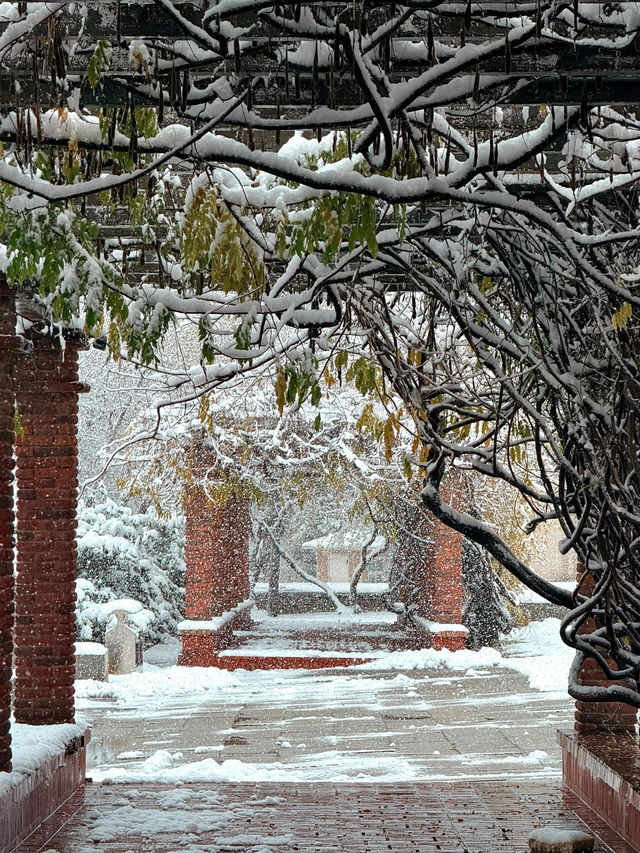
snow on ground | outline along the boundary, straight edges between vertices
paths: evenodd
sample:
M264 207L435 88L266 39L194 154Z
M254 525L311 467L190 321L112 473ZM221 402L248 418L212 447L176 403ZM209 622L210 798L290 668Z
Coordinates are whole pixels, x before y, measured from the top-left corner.
M504 658L504 665L521 673L528 678L530 686L536 690L555 691L567 691L569 670L574 656L574 651L563 643L559 635L560 619L549 618L542 621L534 622L512 632L506 645L508 656Z
M211 667L159 667L146 664L143 672L135 672L125 675L110 675L108 682L89 680L76 681L76 700L101 698L117 700L120 704L137 705L152 697L170 699L208 694L217 697L228 687L238 687L238 678L231 672Z
M468 672L470 676L500 668L512 669L525 675L533 689L549 692L566 691L569 667L574 653L561 642L559 635L560 620L550 618L513 631L506 641L504 653L492 648L484 648L477 651L465 650L456 651L428 649L394 652L381 655L371 662L350 668L350 673L363 672L446 670ZM112 698L126 704L137 704L139 700L154 696L178 697L208 693L218 696L226 690L239 687L239 679L251 681L251 676L243 670L232 672L211 668L166 666L166 661L173 660L177 653L176 645L154 647L145 657L158 662L159 666L146 664L144 671L121 676L111 676L108 683L89 680L76 682L76 699ZM270 676L276 680L285 674L279 672ZM364 689L371 689L367 682L363 682ZM261 680L261 676L256 673L255 678Z
M304 758L293 764L278 762L250 762L233 759L217 762L212 757L197 762L181 763L182 754L161 750L151 755L145 762L135 767L112 767L102 770L92 770L92 778L97 782L169 783L174 784L201 782L250 782L266 781L299 782L323 779L338 781L396 781L417 778L417 772L408 760L394 756L377 756L374 769L369 761L361 755L351 755L334 750Z
M159 782L172 783L230 781L366 781L506 779L516 770L519 778L543 778L560 774L560 759L555 743L555 727L569 724L573 709L565 687L571 656L558 639L559 620L549 619L512 633L502 653L492 649L456 652L427 650L387 654L372 663L343 670L224 671L213 668L185 668L169 665L177 649L156 649L151 656L163 668L146 663L143 672L111 677L109 682L77 682L77 705L96 720L92 776L96 781Z
M481 778L501 779L512 778L517 767L518 778L544 778L558 774L548 753L543 750L534 750L527 754L489 757L482 754L459 754L454 757L445 757L444 762L455 762L455 772L425 772L418 762L392 754L371 756L334 750L303 757L292 763L272 762L254 762L231 759L218 762L211 758L196 762L182 763L183 754L160 750L153 754L142 764L92 769L93 781L100 783L172 784L226 782L308 782L322 780L334 782L398 782L410 780L423 781L456 781ZM491 766L501 766L495 773L477 775L476 768Z
M321 595L326 595L316 584L304 581L282 582L279 588L281 592L288 593L311 593ZM357 587L359 595L370 594L381 595L389 591L389 586L387 582L376 583L370 582L360 582ZM350 582L337 582L331 581L326 584L335 594L348 594L350 591ZM255 584L254 590L256 594L264 594L268 592L268 583L264 582L259 582Z
M453 670L486 670L494 667L512 669L525 675L533 689L555 692L567 690L569 668L573 657L573 651L562 643L559 634L560 619L549 618L540 622L533 622L522 628L514 630L505 643L505 654L488 647L477 651L463 650L456 651L428 649L413 650L390 653L357 668L364 670L427 670L443 668Z
M0 797L21 783L25 776L31 776L50 759L64 755L67 745L86 732L86 724L79 718L76 724L63 724L44 726L32 726L13 722L11 726L13 761L13 772L0 772Z
M293 835L275 827L279 807L283 801L280 797L253 797L244 802L225 802L217 791L185 789L179 787L153 791L145 791L133 787L115 792L108 802L109 809L105 815L97 808L85 811L83 818L84 840L93 845L125 840L132 836L141 836L144 849L155 849L161 836L163 848L182 853L212 853L224 849L242 850L248 853L273 853L283 847L290 849L295 840ZM275 829L267 833L256 831L238 831L239 826L251 827L254 822L263 830L265 815ZM82 846L83 853L87 853L92 848ZM210 841L203 843L203 836L208 836ZM211 834L216 840L212 844Z
M252 619L270 630L314 630L349 625L395 625L398 615L390 611L366 611L354 612L349 610L325 612L292 614L281 614L276 617L269 616L266 611L254 608L252 612ZM341 585L332 583L333 588ZM343 585L348 587L348 583Z

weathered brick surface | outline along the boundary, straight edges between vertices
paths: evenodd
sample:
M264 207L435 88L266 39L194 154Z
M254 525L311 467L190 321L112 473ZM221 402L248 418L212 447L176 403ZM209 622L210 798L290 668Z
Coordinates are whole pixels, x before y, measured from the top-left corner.
M248 502L232 496L223 506L212 503L199 485L191 486L185 497L186 533L185 615L188 620L208 620L234 608L249 596L249 580L248 557L250 523Z
M637 711L634 707L621 702L607 703L576 701L574 731L584 734L603 732L635 733L637 718ZM586 659L582 665L579 678L579 684L587 686L607 687L614 684L630 687L637 686L630 681L615 681L608 679L595 659ZM580 591L588 595L594 588L593 578L587 577L581 584ZM588 633L596 628L592 620L587 620L581 628L579 633ZM578 564L578 580L580 581L584 572L584 567ZM617 668L612 664L611 669Z
M17 339L15 335L15 302L13 293L4 283L0 281L0 771L9 771L11 767L11 742L9 726L11 698L13 605L14 593L13 564L14 560L13 462L14 424L13 393L12 373L14 356L17 349Z
M639 772L640 746L635 735L618 732L613 733L600 730L591 734L558 732L558 741L561 745L563 758L563 775L565 784L580 797L605 821L622 835L636 851L640 849L640 807Z
M86 745L89 741L89 731L84 736L68 743L66 749L48 759L31 774L23 776L17 786L0 793L0 853L12 853L18 843L30 836L36 828L47 822L55 814L56 818L63 813L70 798L77 792L77 801L81 803L86 773Z
M462 536L436 519L434 523L434 536L435 542L433 567L429 582L430 594L430 605L427 615L429 619L438 622L460 624L462 617L463 587L462 574ZM444 502L450 504L455 510L463 509L463 484L460 475L454 471L448 474L441 487L441 494Z
M74 675L77 467L77 394L86 389L78 381L78 352L75 343L68 341L63 352L57 339L34 335L32 351L20 357L17 366L16 398L20 425L16 445L18 498L15 639L16 678L14 692L14 713L17 721L36 725L69 722L74 718Z
M53 847L60 853L84 853L98 815L108 823L113 815L113 832L99 844L100 853L121 853L126 850L173 851L183 846L186 824L197 827L197 848L205 850L246 851L256 849L255 838L263 839L262 849L276 849L282 853L335 853L342 850L351 853L480 853L524 853L531 830L547 825L592 831L595 837L594 853L633 853L637 851L595 815L577 796L559 786L554 778L532 783L511 779L507 782L456 782L412 781L387 783L331 782L233 782L183 786L181 795L189 805L184 822L158 828L151 840L143 822L150 809L163 810L167 795L167 786L89 785L84 805L79 795L73 810L64 807L17 849L17 853L39 853ZM140 823L118 821L124 798L140 816ZM221 826L226 837L239 841L221 842Z

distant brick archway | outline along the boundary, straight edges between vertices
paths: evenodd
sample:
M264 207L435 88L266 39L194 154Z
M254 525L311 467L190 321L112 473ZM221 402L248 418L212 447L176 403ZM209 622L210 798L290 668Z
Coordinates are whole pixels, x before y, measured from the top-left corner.
M227 648L233 639L233 629L243 621L243 614L232 614L249 596L249 545L250 519L248 502L231 494L225 502L216 502L207 496L207 481L215 470L215 462L204 446L194 449L194 482L185 489L183 498L186 536L185 549L185 620L180 626L182 649L179 663L189 666L219 665L218 653ZM417 615L423 619L428 639L436 648L447 647L453 650L464 647L467 633L461 624L463 599L462 562L462 536L433 518L431 532L434 544L420 544L409 558L412 569L407 572L399 594L407 602L411 586L411 602L418 605ZM456 508L461 508L463 483L455 473L444 483L443 496Z

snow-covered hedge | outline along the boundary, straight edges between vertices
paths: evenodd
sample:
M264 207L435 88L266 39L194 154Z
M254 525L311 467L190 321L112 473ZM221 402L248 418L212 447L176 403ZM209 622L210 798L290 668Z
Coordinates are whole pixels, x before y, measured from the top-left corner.
M82 640L102 640L107 618L100 608L107 601L124 597L136 599L154 614L153 622L142 632L145 643L161 642L166 636L177 634L177 623L182 619L184 592L184 539L183 520L180 516L160 517L152 507L142 514L109 498L102 498L98 504L80 504L78 516L78 561L77 604L78 638Z

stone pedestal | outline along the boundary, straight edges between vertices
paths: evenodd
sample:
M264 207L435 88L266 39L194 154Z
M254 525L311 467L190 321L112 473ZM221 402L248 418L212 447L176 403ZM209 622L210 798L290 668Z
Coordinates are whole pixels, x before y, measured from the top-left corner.
M76 642L75 669L75 674L76 680L90 679L93 680L106 681L108 677L108 652L106 646L100 643L86 642Z
M126 625L127 610L116 610L112 612L116 620L116 624L105 632L105 644L108 655L108 674L127 674L136 670L138 663L137 645L138 641L136 632Z

